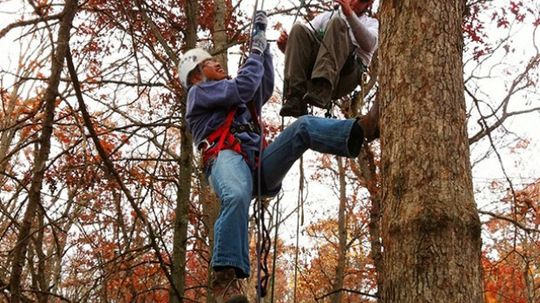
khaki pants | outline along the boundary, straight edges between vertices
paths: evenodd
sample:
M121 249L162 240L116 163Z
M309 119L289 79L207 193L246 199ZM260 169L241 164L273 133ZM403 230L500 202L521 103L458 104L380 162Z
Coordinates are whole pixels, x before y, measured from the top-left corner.
M354 46L349 35L347 23L341 18L337 17L330 20L321 42L312 31L302 24L295 24L290 32L285 53L284 94L285 100L292 95L302 97L306 91L308 81L315 78L324 77L332 83L332 98L336 99L352 92L360 82L361 76L365 69L361 63L357 63L354 54Z

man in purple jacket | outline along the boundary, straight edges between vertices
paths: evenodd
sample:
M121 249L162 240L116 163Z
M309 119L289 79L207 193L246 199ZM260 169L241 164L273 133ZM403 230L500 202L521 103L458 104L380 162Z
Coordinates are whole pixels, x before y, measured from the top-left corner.
M257 164L262 138L255 119L250 112L249 103L253 104L255 115L260 115L262 107L272 95L274 84L273 61L265 38L266 16L265 12L257 12L255 20L255 28L261 28L252 36L252 51L244 65L240 68L236 78L229 78L219 63L202 49L191 49L183 55L179 64L179 73L182 84L188 90L186 119L188 128L192 134L196 145L203 154L216 146L218 140L208 140L216 130L220 130L230 115L232 119L229 133L239 145L241 150L230 147L224 147L206 161L205 168L209 183L221 201L221 210L214 227L214 244L212 262L215 277L211 285L217 302L248 302L239 281L250 275L248 232L249 207L252 198L256 193ZM279 192L282 180L296 160L308 149L348 157L356 157L363 143L379 137L378 116L378 107L374 106L367 115L357 119L339 120L308 116L301 117L288 127L271 143L262 152L260 161L262 196L274 196Z

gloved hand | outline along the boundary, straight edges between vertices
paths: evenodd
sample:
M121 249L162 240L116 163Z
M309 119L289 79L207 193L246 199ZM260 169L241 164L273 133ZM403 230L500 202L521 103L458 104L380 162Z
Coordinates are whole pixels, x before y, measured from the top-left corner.
M265 31L267 27L267 16L266 12L262 10L258 10L255 14L254 26L254 30L255 32L260 31Z
M256 54L262 55L267 46L267 42L265 32L261 30L262 31L255 31L252 40L251 52L254 53L258 53Z

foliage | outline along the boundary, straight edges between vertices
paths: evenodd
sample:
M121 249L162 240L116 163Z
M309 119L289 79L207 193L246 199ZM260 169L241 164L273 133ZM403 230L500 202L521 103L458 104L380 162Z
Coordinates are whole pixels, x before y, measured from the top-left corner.
M169 280L179 169L179 147L185 126L180 113L185 106L181 101L185 94L178 82L174 62L141 14L144 9L174 53L179 55L185 48L186 0L153 1L89 0L80 3L70 43L86 103L101 144L142 214L137 213L120 185L105 169L88 132L66 71L63 76L56 100L51 154L47 160L38 216L32 221L31 241L23 274L24 295L34 301L45 294L50 301L93 302L169 302ZM42 0L24 4L2 1L15 7L8 16L10 26L0 26L1 42L16 46L20 52L0 69L0 287L4 297L9 298L7 285L12 265L12 255L28 199L34 168L32 164L40 147L37 142L43 130L44 101L62 1ZM481 83L487 79L494 81L492 71L502 60L521 51L512 37L519 25L540 26L538 7L526 1L469 1L464 23L466 88L469 93L471 142L485 151L475 161L481 162L507 145L515 154L533 147L538 138L520 138L509 132L509 118L537 112L538 48L516 63L497 70L506 79L503 97L489 98ZM539 182L536 178L520 184L509 178L493 180L492 189L483 189L479 207L484 213L486 241L484 259L486 302L535 302L539 300L538 288ZM297 302L325 301L333 290L339 245L336 215L315 213L316 219L303 229L310 245L298 247L289 243L280 227L276 268L276 302L292 302L296 285ZM377 269L373 257L369 226L374 192L361 189L375 182L358 175L357 166L350 164L345 172L348 195L346 211L347 241L344 302L373 302L377 287ZM196 162L188 217L189 229L185 301L203 302L207 298L208 266L211 255L207 204L212 199L199 166ZM251 11L245 10L243 2L226 1L226 30L231 47L246 42ZM333 159L324 157L309 163L316 171L309 183L325 185L338 192L337 169ZM199 1L200 44L212 45L215 1ZM282 15L295 14L297 10L279 5L271 10L271 22L279 28ZM279 122L266 125L272 139L280 130ZM156 231L158 250L151 245L150 230ZM307 10L310 17L322 7L310 5ZM486 143L496 134L502 143ZM328 205L338 205L338 199L327 198ZM249 283L252 297L255 283L253 276ZM294 264L297 248L300 262ZM295 268L299 274L294 281Z

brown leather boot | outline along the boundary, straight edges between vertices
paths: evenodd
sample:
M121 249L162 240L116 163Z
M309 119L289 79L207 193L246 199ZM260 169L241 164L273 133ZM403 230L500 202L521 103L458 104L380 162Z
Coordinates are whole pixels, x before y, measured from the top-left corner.
M243 286L240 280L236 277L235 268L228 268L222 271L214 271L214 279L211 286L214 296L216 303L249 303L246 296L245 297Z
M358 123L361 127L366 141L370 142L380 137L379 114L379 109L378 100L376 99L372 107L367 114L359 117L358 119Z
M307 106L304 101L300 98L296 96L291 96L286 100L281 109L279 114L284 117L290 116L291 117L299 117L308 114Z
M315 78L308 82L307 87L307 91L303 98L303 101L308 104L322 108L327 108L331 101L332 93L332 86L329 80L322 78Z

